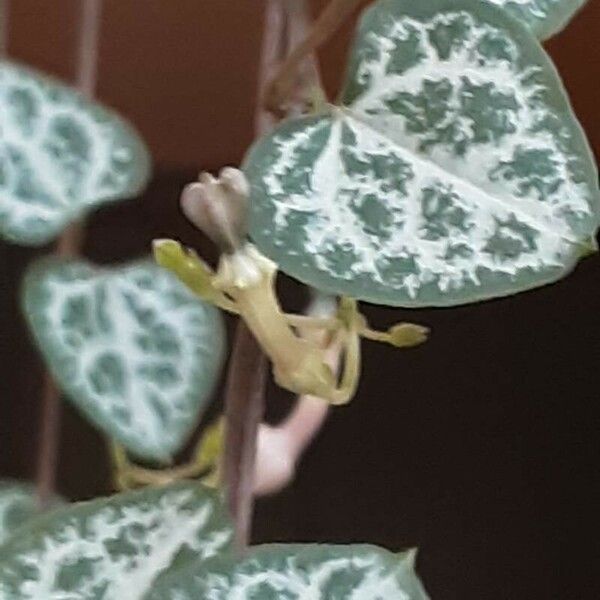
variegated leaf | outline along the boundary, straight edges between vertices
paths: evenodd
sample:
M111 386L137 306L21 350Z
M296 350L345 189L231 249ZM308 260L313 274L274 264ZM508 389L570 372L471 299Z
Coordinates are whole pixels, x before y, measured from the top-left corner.
M163 488L142 490L73 505L32 522L0 549L0 600L140 600L161 572L175 565L182 565L193 559L195 563L229 549L232 533L217 494L196 483L182 483Z
M0 236L10 241L27 245L40 245L56 237L67 224L79 218L98 205L136 195L145 184L149 175L149 158L143 143L131 126L113 112L89 102L70 88L27 68L3 61L0 65Z
M199 300L170 273L150 262L142 262L114 269L99 269L82 262L49 260L34 266L25 278L24 309L36 339L59 385L79 409L97 426L138 456L150 459L166 460L181 447L196 424L218 378L224 351L224 329L220 313L213 307Z
M191 564L162 576L145 600L248 600L252 599L271 600L426 600L427 596L414 570L414 550L398 555L370 545L352 545L344 546L309 544L275 544L256 547L243 561L236 562L231 558L212 559L197 565Z
M289 274L320 289L378 303L401 306L450 305L510 294L553 281L565 275L590 248L599 220L598 178L592 155L551 62L526 29L498 7L471 0L380 0L363 16L339 106L329 106L324 114L289 120L253 148L244 167L252 185L251 233L259 248Z
M34 486L29 484L10 480L0 480L0 545L6 542L12 533L30 520L40 515L37 505ZM59 498L53 498L52 507L56 506L61 502Z
M504 8L511 14L520 21L527 24L538 38L544 40L563 29L574 15L588 0L481 0L485 2L490 2Z

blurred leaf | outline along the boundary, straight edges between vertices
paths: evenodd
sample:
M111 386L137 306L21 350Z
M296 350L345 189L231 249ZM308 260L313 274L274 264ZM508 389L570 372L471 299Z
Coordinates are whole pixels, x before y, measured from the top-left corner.
M527 24L538 38L544 40L550 37L564 28L575 14L588 0L483 0L504 8L522 23Z
M195 427L219 376L225 347L224 327L218 310L198 299L169 272L149 262L136 263L113 269L98 269L84 262L45 260L32 267L26 277L24 292L24 310L30 326L56 380L72 402L98 427L139 457L166 461L183 445Z
M9 480L0 480L0 545L6 542L12 533L31 519L40 515L36 500L35 488L32 484ZM56 496L51 503L52 508L63 502Z
M171 566L180 566L193 559L195 564L229 548L232 532L224 514L218 494L195 483L186 482L158 489L146 489L88 502L75 504L32 522L0 549L0 598L26 600L134 600L142 598L160 573Z
M339 106L329 106L323 114L288 120L254 146L246 161L245 171L251 183L251 233L256 245L286 273L324 291L388 305L410 307L455 305L514 293L558 280L573 268L598 227L600 207L597 173L592 155L552 64L530 32L504 11L479 0L380 0L365 12L360 24Z
M167 573L159 579L151 592L146 596L146 600L196 600L203 599L218 600L249 599L264 600L343 600L427 600L427 596L414 570L414 550L398 555L370 545L275 544L255 547L246 558L238 562L231 558L212 559L201 564L191 563L184 567Z
M0 236L10 241L26 245L40 245L56 237L66 225L82 217L96 206L139 194L149 176L149 156L143 143L132 127L114 112L89 102L70 88L28 68L0 60Z

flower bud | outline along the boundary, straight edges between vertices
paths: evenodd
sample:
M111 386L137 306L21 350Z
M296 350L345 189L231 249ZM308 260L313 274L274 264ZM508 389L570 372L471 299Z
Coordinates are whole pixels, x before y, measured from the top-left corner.
M429 332L428 328L420 325L409 323L402 323L391 327L388 331L390 344L399 347L412 347L424 343L427 339Z
M184 213L191 222L202 231L219 247L222 252L230 254L243 245L247 234L247 214L249 190L249 185L243 173L238 169L227 167L220 171L218 179L205 172L200 174L198 181L188 185L184 188L181 198L181 206Z

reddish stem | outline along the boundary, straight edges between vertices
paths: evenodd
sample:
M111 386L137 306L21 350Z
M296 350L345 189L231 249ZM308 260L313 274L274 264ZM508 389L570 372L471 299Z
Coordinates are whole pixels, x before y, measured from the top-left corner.
M225 417L226 421L225 442L224 476L228 507L235 526L234 546L238 552L243 553L249 542L253 508L254 466L256 455L256 443L258 428L263 416L267 361L254 337L244 322L240 320L237 326L234 347L230 362L225 399Z
M299 84L298 74L302 75L301 66L306 59L335 33L341 25L364 0L330 0L329 2L299 43L280 66L275 76L268 86L265 95L265 103L267 108L275 113L280 113L282 108L289 104L288 100L292 95L292 90ZM292 10L296 10L294 5L298 5L306 15L306 0L290 0Z
M288 0L287 22L289 46L290 50L286 63L292 58L305 43L307 32L311 31L311 18L307 0ZM317 56L313 51L304 54L302 59L295 63L296 88L301 91L309 90L312 86L323 90L323 85ZM302 112L305 98L298 97L297 107L291 99L288 105L289 112ZM264 92L268 96L270 84ZM278 76L276 71L274 77Z
M50 374L46 371L42 396L41 427L38 451L36 483L38 504L41 509L47 508L55 489L60 433L60 391ZM98 70L98 52L101 16L103 0L81 0L80 34L77 58L76 87L81 94L90 99L94 96L97 84ZM57 243L55 253L58 257L69 258L79 255L84 239L83 224L73 222L63 233Z
M286 0L266 0L264 15L263 37L258 75L258 94L255 115L255 132L257 136L261 136L268 132L275 124L275 120L272 114L263 109L264 99L269 83L273 77L285 53L286 43L286 30L285 26L286 18L283 2Z
M0 59L6 57L8 53L8 45L9 13L9 0L0 0Z
M79 92L89 99L93 98L96 92L98 75L98 65L100 34L103 0L81 0L80 30L76 80L76 86Z
M228 370L225 398L225 414L226 420L225 437L224 482L228 507L234 523L235 533L234 543L237 551L242 554L249 543L254 500L253 493L257 433L264 411L264 399L267 364L266 357L244 321L240 320L237 325L234 346ZM285 37L285 14L282 0L266 0L264 19L264 31L259 68L259 81L255 120L255 129L258 137L267 133L274 124L272 117L262 107L263 95L276 67L284 55Z
M240 320L237 326L235 342L229 367L225 403L226 426L225 435L224 480L228 506L234 522L235 532L235 546L238 552L243 553L249 543L254 499L253 491L255 475L256 441L264 410L264 392L267 364L265 356L244 322ZM293 46L292 38L305 36L308 25L308 13L305 0L266 0L263 40L259 70L258 102L256 108L255 126L257 137L266 134L274 124L272 116L264 113L264 97L273 74L283 58ZM320 80L315 59L309 55L310 62L307 68L307 83L317 84ZM297 66L302 67L304 61L300 61Z

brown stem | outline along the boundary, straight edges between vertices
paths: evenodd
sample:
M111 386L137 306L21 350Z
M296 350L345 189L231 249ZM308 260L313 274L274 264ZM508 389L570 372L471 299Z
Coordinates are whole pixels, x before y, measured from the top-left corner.
M60 392L50 374L46 371L42 396L41 427L37 461L36 485L38 505L42 509L47 507L55 488L60 430ZM80 93L90 99L94 96L97 83L98 50L102 4L103 0L81 0L80 31L77 66L76 85ZM83 224L73 222L63 233L57 242L55 254L63 258L76 257L80 252L84 238Z
M275 122L274 116L263 108L268 85L274 75L281 60L285 53L286 42L285 37L285 25L286 17L283 2L286 0L266 0L264 14L263 37L258 75L258 93L255 116L255 133L259 136L264 135L274 126Z
M254 465L256 453L256 439L259 425L264 414L264 396L267 365L265 356L244 321L240 320L237 326L234 347L230 362L225 399L225 452L223 468L228 507L234 521L235 529L234 545L238 552L242 553L249 543L253 505Z
M55 489L56 471L58 456L58 443L60 432L60 392L50 374L46 372L44 378L44 385L42 398L41 427L37 463L36 487L38 506L41 510L46 509L50 502Z
M276 114L280 114L291 94L297 82L299 70L304 60L333 35L344 21L357 7L363 0L331 0L317 19L308 33L300 44L295 47L293 51L279 68L277 73L268 87L265 96L265 105L268 109ZM305 3L301 0L292 0L292 5Z
M287 25L288 29L289 48L292 49L286 62L291 59L292 55L300 48L307 38L307 34L311 29L311 20L308 0L288 0L288 21ZM314 52L305 53L302 59L296 63L295 69L297 89L308 90L315 87L322 90L323 86L318 59ZM288 102L288 112L300 112L304 108L303 103L305 99L300 97L296 107L293 102ZM276 72L274 79L278 76Z
M80 29L76 83L77 90L89 99L93 98L96 92L98 73L98 63L100 34L103 0L81 0Z
M225 436L224 480L228 506L235 524L235 545L238 552L243 552L248 544L251 527L257 432L264 412L264 392L267 364L265 356L245 323L240 320L237 326L235 342L229 368L225 398L225 413L226 419ZM300 31L303 36L307 16L305 0L267 0L265 12L265 28L259 72L259 101L257 105L256 125L257 135L264 135L273 125L272 117L265 115L261 101L274 68L284 55L283 40L287 36L287 47L291 46L290 35L296 35ZM318 70L314 62L306 69L309 73L308 79L318 80Z
M8 53L8 40L9 18L9 0L0 0L0 59L6 57Z
M228 370L225 398L225 450L223 468L223 477L228 507L234 523L235 533L235 549L242 554L249 543L253 506L253 487L257 432L264 412L264 396L267 367L266 357L244 321L240 319L237 325L234 346ZM256 135L264 135L274 124L273 118L262 108L264 92L276 66L284 55L285 15L282 0L266 0L264 19L264 31L259 70L258 100L256 108L255 125Z

